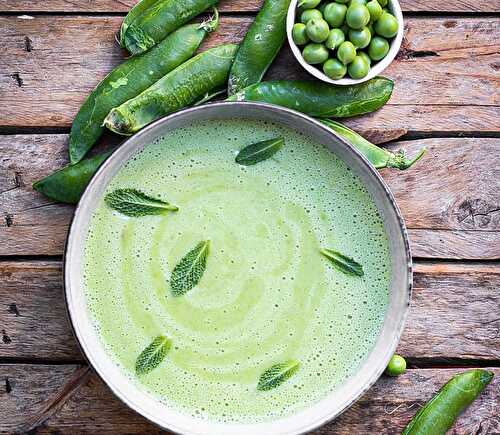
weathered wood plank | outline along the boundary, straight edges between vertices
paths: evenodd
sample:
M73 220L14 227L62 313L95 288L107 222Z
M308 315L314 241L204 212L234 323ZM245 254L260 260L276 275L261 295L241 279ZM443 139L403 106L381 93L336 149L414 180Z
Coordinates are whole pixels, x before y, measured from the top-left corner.
M418 17L406 20L406 39L398 59L385 73L396 80L394 95L386 107L372 115L353 120L351 124L361 128L401 128L413 131L499 131L499 84L498 67L500 63L499 46L500 18L461 18L453 19ZM0 17L0 63L2 67L0 74L0 125L10 127L23 126L68 127L86 95L109 70L123 59L123 54L114 41L114 35L120 25L121 17L38 16L29 20L10 17ZM253 18L223 16L219 30L208 38L205 47L227 42L239 42ZM310 78L292 57L290 50L285 47L268 74L268 78Z
M0 6L0 12L88 12L115 13L120 12L125 14L136 2L136 0L90 0L77 2L68 0L44 0L43 2L39 0L4 0ZM438 2L430 0L400 0L403 11L412 12L463 12L467 13L482 12L498 12L498 8L495 8L495 2L489 2L485 0L476 1L468 0L446 0ZM253 12L259 10L262 0L221 0L219 4L221 11L230 12Z
M139 434L157 434L164 433L120 402L94 373L89 373L84 367L72 365L41 366L40 365L0 365L0 379L4 385L0 385L0 395L2 402L2 412L0 416L0 433L25 433L31 430L39 434L70 433L90 433L109 434L116 433ZM337 419L312 433L316 435L351 434L368 434L372 433L389 434L399 433L411 419L421 405L428 401L449 378L464 369L410 369L405 375L395 378L381 377L377 382L360 400ZM452 434L487 433L492 434L500 432L500 419L497 413L500 387L500 368L491 368L495 375L492 382L455 423Z
M424 158L408 171L383 170L382 174L395 195L409 229L413 254L418 257L441 258L500 259L500 190L497 182L500 178L500 169L493 157L500 153L500 139L448 138L398 142L389 145L393 151L402 148L410 155L414 155L420 147L426 146L428 150ZM0 138L0 255L61 255L73 207L68 205L56 204L31 189L32 182L63 166L67 161L67 135L6 135Z
M475 264L417 263L411 309L407 325L398 351L407 357L422 358L481 359L485 360L500 359L500 341L498 311L500 304L500 268L493 265ZM0 262L0 331L3 338L0 342L0 357L31 358L51 360L81 360L82 356L72 335L67 317L63 298L61 265L59 261L42 262Z

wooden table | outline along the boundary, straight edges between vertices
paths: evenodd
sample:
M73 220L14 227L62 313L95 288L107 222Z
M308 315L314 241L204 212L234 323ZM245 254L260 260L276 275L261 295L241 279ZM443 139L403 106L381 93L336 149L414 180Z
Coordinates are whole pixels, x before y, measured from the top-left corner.
M500 434L500 165L500 112L499 108L500 24L498 0L402 0L406 21L405 38L398 58L385 73L397 83L391 101L378 113L347 121L350 126L394 150L402 148L411 155L424 145L429 150L420 163L406 172L383 170L382 174L396 196L409 230L416 274L411 311L398 352L407 357L411 370L395 380L384 377L358 402L334 422L314 433L319 434L352 434L397 433L418 409L451 375L469 367L490 367L498 374L494 382L454 426L453 434ZM160 431L120 403L86 364L73 337L66 317L61 282L61 255L73 207L53 203L30 188L32 182L67 163L67 136L72 119L89 91L124 56L113 40L122 18L136 0L0 0L0 433L156 433ZM205 47L241 39L259 7L260 0L221 0L221 28L207 40ZM286 46L266 77L273 78L305 77ZM103 138L103 147L118 143L117 139L109 134Z

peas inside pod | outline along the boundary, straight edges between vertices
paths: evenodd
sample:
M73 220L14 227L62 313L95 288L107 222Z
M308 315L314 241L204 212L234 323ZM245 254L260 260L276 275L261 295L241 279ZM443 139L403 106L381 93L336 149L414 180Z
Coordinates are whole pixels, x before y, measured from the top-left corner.
M292 38L295 44L300 47L304 61L315 66L331 79L338 80L347 76L354 79L362 79L367 75L372 67L387 56L392 40L397 34L399 30L399 23L395 16L390 12L390 3L386 0L300 0L297 4L296 22L292 29Z

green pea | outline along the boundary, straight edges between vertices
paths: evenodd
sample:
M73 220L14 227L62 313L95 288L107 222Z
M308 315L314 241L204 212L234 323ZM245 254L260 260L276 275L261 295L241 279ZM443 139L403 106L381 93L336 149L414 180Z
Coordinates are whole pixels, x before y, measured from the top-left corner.
M356 50L353 44L349 41L345 41L338 47L337 54L337 58L345 65L349 64L350 63L355 59L356 55Z
M368 54L363 51L358 51L357 55L361 57L367 62L370 67L371 65L372 59L370 58Z
M366 6L357 4L348 7L346 15L346 21L349 27L356 29L360 29L368 24L370 19L370 14Z
M389 363L385 371L386 374L390 376L398 376L406 372L406 362L404 358L399 355L395 354L394 354L389 362Z
M298 45L305 45L309 40L309 39L306 32L306 25L302 23L295 23L292 29L292 38L295 44Z
M347 71L347 69L345 65L336 59L328 59L323 65L323 72L330 78L334 80L340 79L344 77Z
M364 58L360 56L356 56L352 62L348 66L348 72L350 77L354 79L361 79L365 77L368 73L370 69L370 65L366 62Z
M387 54L389 50L389 44L386 39L379 36L375 36L371 41L368 49L368 53L371 59L377 61L383 59Z
M382 14L382 8L378 2L377 0L372 0L367 3L366 7L368 8L372 22L374 22L378 20Z
M398 32L399 25L397 20L392 14L385 12L381 16L374 24L374 28L376 33L386 38L391 38L395 36Z
M345 5L336 3L331 3L326 6L324 13L324 18L332 28L336 28L341 26L344 22L347 10L347 8Z
M349 39L353 44L356 48L363 48L367 47L370 42L371 38L371 34L368 28L366 27L362 27L364 28L358 30L352 29L349 32Z
M329 35L325 43L326 47L330 49L331 50L335 50L341 44L345 41L345 36L341 29L331 29L329 33Z
M306 25L308 21L312 19L322 19L323 17L322 13L317 9L308 9L301 13L300 21Z
M315 43L311 43L306 45L302 52L302 55L305 61L309 64L320 64L324 62L328 59L329 55L329 51L323 44Z
M320 4L321 0L300 0L298 3L297 7L299 8L306 9L311 9L315 8Z
M306 25L306 29L307 35L313 42L320 43L324 41L328 38L329 32L329 28L328 24L325 20L321 19L310 19Z
M379 4L383 7L384 7L388 4L388 0L377 0Z

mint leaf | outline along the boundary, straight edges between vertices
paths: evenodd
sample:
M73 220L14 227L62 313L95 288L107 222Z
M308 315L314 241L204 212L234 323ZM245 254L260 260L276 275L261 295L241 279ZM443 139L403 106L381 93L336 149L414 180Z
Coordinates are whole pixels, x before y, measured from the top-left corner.
M196 247L186 254L175 267L172 272L171 280L170 282L172 294L175 296L179 296L184 294L198 284L205 270L209 249L210 241L202 241L196 245Z
M325 256L337 269L344 273L352 275L360 276L364 275L363 269L361 265L351 258L344 255L336 251L329 249L320 250L321 254Z
M158 366L163 360L170 349L171 345L171 340L164 336L160 335L155 338L141 353L138 357L136 361L135 369L137 374L141 375L149 372Z
M106 195L104 199L106 204L110 207L127 216L134 217L138 217L148 215L156 215L165 213L168 211L177 211L178 207L171 205L167 202L151 197L140 191L135 189L128 188L126 189L118 189Z
M277 152L281 149L284 144L283 138L279 137L278 138L267 140L249 145L239 151L238 155L236 156L235 161L241 165L250 166L267 159L273 156Z
M296 360L288 360L288 361L274 365L268 369L260 376L257 387L257 390L264 391L270 390L278 386L295 374L301 364Z

